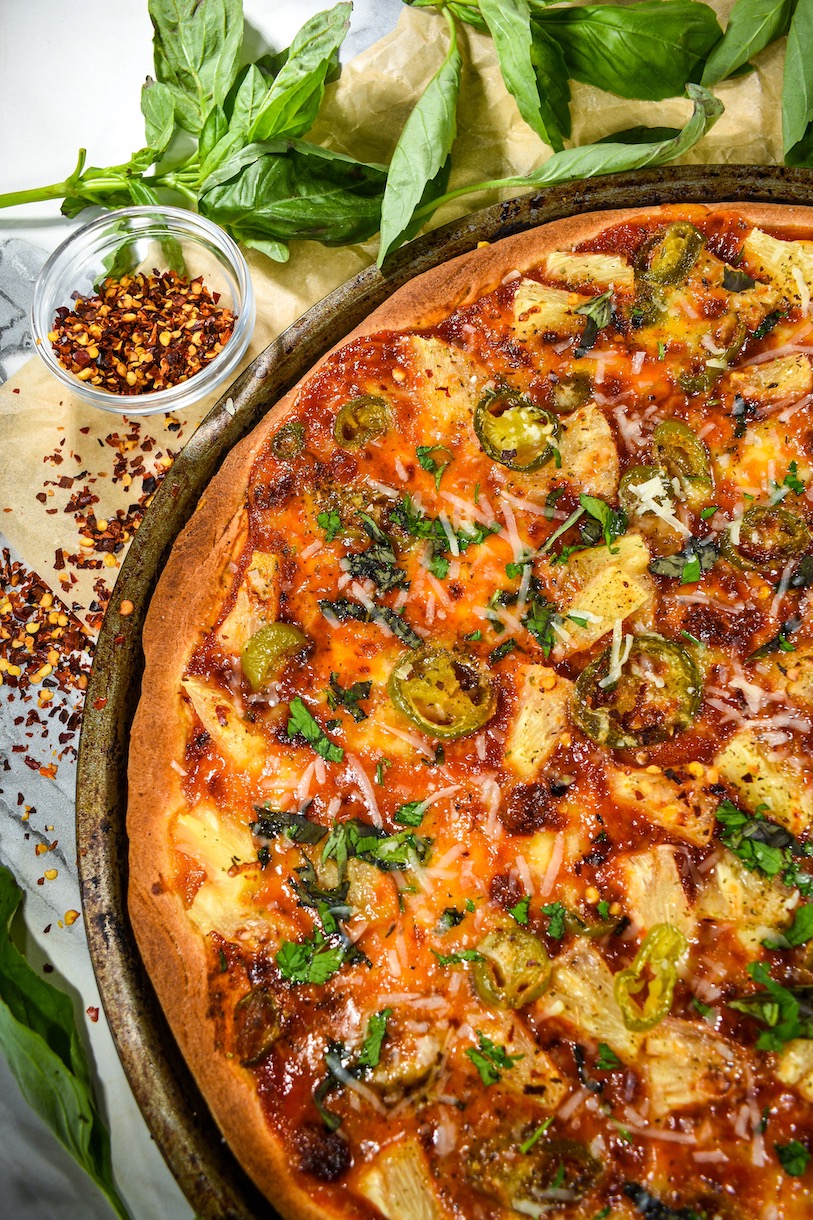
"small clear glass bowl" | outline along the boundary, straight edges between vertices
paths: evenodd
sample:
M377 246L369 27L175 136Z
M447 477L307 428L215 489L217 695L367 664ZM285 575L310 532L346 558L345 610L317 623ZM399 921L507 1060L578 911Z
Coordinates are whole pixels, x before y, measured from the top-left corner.
M232 375L248 347L255 321L254 294L246 261L234 241L218 226L193 212L166 206L139 206L107 212L72 234L48 259L35 285L31 314L35 350L53 375L73 394L106 411L134 417L184 409L212 392ZM187 380L162 390L130 395L115 394L84 382L60 363L48 337L53 328L57 308L73 309L73 294L86 297L96 295L96 287L109 273L114 258L125 246L128 267L150 274L154 268L164 272L180 247L188 280L201 276L209 291L220 294L218 303L232 310L237 315L233 332L222 352Z

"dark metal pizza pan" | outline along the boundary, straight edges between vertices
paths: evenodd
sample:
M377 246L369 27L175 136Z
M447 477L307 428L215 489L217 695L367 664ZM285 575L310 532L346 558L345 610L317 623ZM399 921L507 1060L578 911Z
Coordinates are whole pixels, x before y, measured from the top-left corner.
M807 170L757 166L690 166L644 171L549 188L475 213L436 231L393 255L382 272L371 267L327 296L267 347L209 413L165 478L127 554L99 638L87 698L79 756L77 791L77 828L81 887L88 938L100 993L122 1064L154 1139L198 1216L205 1220L271 1220L279 1214L259 1194L227 1148L175 1044L139 956L128 919L126 902L128 845L125 824L129 731L139 694L142 670L141 629L155 585L175 540L226 455L319 358L406 281L485 240L492 241L547 222L606 208L652 206L662 203L741 201L807 205L813 204L813 173ZM133 603L133 613L123 618L117 609L125 599ZM235 406L233 415L224 405L229 397Z

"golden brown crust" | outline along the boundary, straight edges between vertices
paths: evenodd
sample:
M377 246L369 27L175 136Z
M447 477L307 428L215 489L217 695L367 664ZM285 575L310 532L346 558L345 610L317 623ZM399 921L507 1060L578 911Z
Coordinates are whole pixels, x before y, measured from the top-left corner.
M297 385L229 456L175 545L152 601L143 636L146 665L141 698L131 734L127 827L130 843L129 911L139 948L175 1037L237 1159L284 1216L292 1220L320 1220L327 1214L323 1205L314 1203L292 1177L287 1152L267 1124L249 1074L216 1050L214 1021L210 1018L207 967L203 942L187 917L182 898L172 887L172 862L165 828L169 812L182 798L173 761L183 756L185 737L179 685L189 658L210 618L226 564L243 529L246 485L251 468L267 437L293 407L300 389ZM776 205L722 204L707 207L693 205L597 212L561 220L458 257L405 285L332 350L342 347L351 339L385 330L403 331L428 328L496 287L508 271L532 268L548 252L588 241L606 228L640 216L671 218L698 213L733 213L752 223L790 230L811 226L809 209Z

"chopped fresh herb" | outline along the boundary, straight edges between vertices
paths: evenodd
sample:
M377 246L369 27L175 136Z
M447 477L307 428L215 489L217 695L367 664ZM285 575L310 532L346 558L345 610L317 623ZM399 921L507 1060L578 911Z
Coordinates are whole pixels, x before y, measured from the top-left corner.
M360 511L358 515L372 545L363 551L346 556L342 561L343 568L355 577L370 579L382 593L407 586L409 582L405 571L397 566L397 559L393 543L369 514Z
M797 857L809 857L813 852L813 846L803 844L784 828L769 820L758 810L752 815L744 813L726 799L716 810L716 817L723 827L720 837L722 842L735 854L750 871L758 870L768 876L780 876L784 884L791 888L798 888L803 897L813 897L813 876L799 867L796 862Z
M754 404L744 399L741 395L737 394L734 399L732 409L732 416L735 422L734 435L735 438L741 438L746 435L747 427L747 421L755 412L756 408ZM754 337L758 337L756 331Z
M440 555L433 555L430 560L427 566L427 570L439 580L445 579L448 574L450 564L450 560L444 556Z
M746 660L751 661L770 656L778 652L795 652L795 646L788 637L802 626L803 620L799 615L786 620L779 631L751 654Z
M315 929L312 937L300 943L286 941L282 943L275 959L277 965L283 977L293 985L309 984L322 985L338 972L345 960L346 948L342 943L330 943L319 929Z
M561 902L558 901L542 906L541 913L548 917L548 923L547 934L554 939L559 940L563 938L566 928L566 921L567 911Z
M601 1070L612 1071L622 1066L621 1061L612 1049L604 1042L600 1042L598 1048L598 1056L596 1062L596 1069Z
M711 538L702 539L690 538L683 551L677 554L656 557L649 563L649 571L656 575L679 579L682 584L692 583L700 579L701 574L713 567L718 557L717 543Z
M610 918L609 903L605 900L600 900L596 905L597 912L602 922L608 922Z
M526 895L522 898L508 911L517 923L524 925L528 924L530 904L530 895Z
M438 921L437 927L439 932L442 933L460 925L465 918L466 911L462 911L455 907L449 907L444 909Z
M479 505L480 489L480 483L476 483L474 488L473 499L475 506Z
M501 643L490 652L488 659L491 664L497 664L519 646L517 640L513 638L509 638Z
M337 862L340 884L344 878L348 858L358 858L374 865L382 871L401 871L409 868L415 863L424 863L430 854L431 844L429 840L406 830L389 835L384 831L355 819L334 823L322 853L323 863L332 858Z
M745 272L726 266L723 272L723 288L727 291L738 293L754 288L756 281Z
M416 506L408 493L390 509L390 520L411 536L431 542L434 555L441 556L450 551L450 536L441 521L428 515ZM496 522L489 526L472 522L467 528L452 532L459 551L464 552L470 545L479 545L493 533L499 532L501 526Z
M526 566L528 561L521 562L510 562L504 566L506 574L509 579L520 579L523 575Z
M479 1048L467 1048L466 1053L477 1069L483 1084L487 1087L497 1083L502 1079L502 1072L511 1069L524 1055L509 1055L504 1046L496 1044L478 1030Z
M409 648L414 649L422 647L424 641L403 617L392 608L384 606L377 606L370 613L370 620L384 625L403 643Z
M588 619L580 614L568 613L566 616L567 620L573 622L578 626L585 629L588 625Z
M623 509L614 509L603 500L585 493L581 493L579 499L580 504L590 517L598 521L602 528L604 544L614 553L612 544L619 537L625 533L627 526L627 516Z
M574 353L576 359L582 358L586 352L592 349L595 344L599 331L609 324L613 316L612 291L608 290L577 307L574 312L587 318L580 342Z
M346 599L329 600L321 598L318 602L320 611L326 618L333 618L340 622L349 621L356 621L365 622L370 621L369 611L360 603Z
M219 953L219 969L220 973L225 973L228 969L228 960L224 951L220 948Z
M586 1089L593 1094L602 1092L604 1088L604 1082L600 1082L593 1079L588 1073L585 1066L585 1054L584 1049L580 1044L575 1044L572 1049L577 1072L577 1076L582 1087Z
M790 589L801 589L813 587L813 555L805 555L801 559L795 571L791 577L789 585Z
M686 1207L677 1209L663 1203L637 1182L625 1182L623 1186L623 1192L633 1203L639 1213L647 1220L706 1220L705 1216L698 1213L695 1209ZM619 1128L619 1133L627 1143L632 1143L632 1135L624 1128Z
M438 744L436 748L434 759L422 758L421 761L425 766L443 766L445 763L445 751L442 744Z
M658 359L662 361L665 359L666 351L666 344L662 341L658 341Z
M796 1038L813 1038L813 987L808 986L789 989L775 981L764 964L753 962L747 968L752 979L764 988L738 1000L729 1002L728 1006L763 1023L767 1028L760 1033L756 1043L757 1049L774 1052L781 1051L786 1043Z
M545 518L552 521L554 515L555 505L564 493L565 487L558 487L549 492L545 500Z
M790 1176L802 1176L805 1172L812 1155L806 1146L794 1138L787 1145L773 1144L778 1158L786 1174Z
M681 630L680 634L689 642L700 648L705 648L705 644L690 633L684 630Z
M390 760L383 758L376 764L375 777L375 781L377 785L383 785L385 774L387 768L392 765Z
M368 1023L367 1032L357 1060L356 1067L363 1069L371 1069L376 1067L379 1063L382 1045L387 1031L387 1022L392 1013L392 1008L387 1008L371 1016Z
M550 1188L552 1190L559 1190L565 1182L565 1170L564 1165L561 1161L551 1181Z
M813 903L807 903L797 908L794 914L794 919L791 925L775 938L767 939L763 941L764 946L771 950L782 950L797 947L806 944L813 939Z
M436 958L440 966L448 967L453 966L467 962L476 962L485 960L482 954L473 949L467 949L453 952L447 955L442 954L433 949L431 951Z
M329 740L319 724L305 706L301 698L295 697L289 704L289 718L287 724L287 732L289 737L296 735L302 736L315 751L319 755L327 761L340 762L344 759L344 749Z
M604 1206L593 1218L593 1220L606 1220L611 1215L612 1209L610 1204Z
M555 645L556 641L553 626L553 622L558 610L555 603L547 601L544 595L536 595L529 604L527 612L521 621L523 626L530 632L542 649L547 659Z
M476 909L475 902L471 898L467 898L464 905L467 912L473 913Z
M705 521L714 516L719 509L719 505L711 505L702 509L700 514L701 520Z
M465 640L475 642L479 642L482 638L482 629L477 629L464 636Z
M333 510L320 512L317 516L317 525L326 532L326 542L332 542L336 536L342 532L343 526L341 518L338 512Z
M783 481L783 486L792 491L795 495L800 496L805 492L806 485L798 476L798 471L797 462L794 460L790 463L788 472Z
M251 833L257 837L270 839L285 835L292 841L298 843L317 844L328 832L326 828L298 813L274 810L264 807L254 807L259 816L258 820L250 824Z
M787 315L782 311L774 311L766 317L753 333L752 338L756 340L762 339L766 335Z
M436 489L439 489L441 479L453 456L452 450L442 444L432 446L418 446L416 452L419 464L422 468L434 476ZM438 461L433 454L448 454L448 461Z
M556 541L584 515L585 511L584 507L579 507L547 538L539 553L544 554L548 552Z
M330 684L327 694L327 700L330 707L334 710L341 707L348 711L355 721L359 722L367 717L367 713L359 706L359 702L370 697L372 684L370 680L356 682L348 688L341 687L337 673L330 673Z
M541 1137L549 1128L555 1119L552 1114L540 1124L527 1140L520 1145L520 1153L525 1154L529 1153Z
M692 999L692 1004L696 1011L704 1018L706 1018L713 1012L713 1008L699 999L695 995Z
M421 825L425 812L427 802L415 800L401 805L396 811L394 815L394 821L401 825L417 827Z

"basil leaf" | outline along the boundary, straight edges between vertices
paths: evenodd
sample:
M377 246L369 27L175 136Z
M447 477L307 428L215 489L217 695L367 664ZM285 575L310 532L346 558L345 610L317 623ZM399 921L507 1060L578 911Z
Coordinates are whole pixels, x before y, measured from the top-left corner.
M477 1069L483 1084L489 1086L498 1083L502 1077L502 1071L512 1068L514 1064L523 1058L523 1054L515 1055L510 1055L503 1046L495 1043L480 1031L477 1031L479 1048L467 1048L465 1052Z
M202 214L227 227L234 226L247 238L283 242L294 238L318 240L329 246L366 240L378 230L386 173L381 167L366 164L305 142L290 140L248 145L215 170L203 187L198 204Z
M176 122L194 135L200 132L212 103L223 103L236 74L243 38L242 0L149 0L149 13L154 29L154 57L157 80L168 87L173 94Z
M327 761L340 762L344 759L344 749L331 741L326 735L317 721L306 707L301 698L296 697L289 703L289 718L287 724L287 732L289 736L301 735L314 750L318 754Z
M392 1008L386 1008L380 1012L372 1015L369 1019L366 1035L360 1051L356 1065L359 1068L375 1068L379 1063L382 1045L387 1031L387 1022L392 1013Z
M774 1148L778 1158L786 1174L790 1176L803 1176L811 1158L811 1154L807 1147L798 1140L794 1139L785 1145L774 1143Z
M537 24L532 24L532 36L531 59L536 77L541 112L544 119L548 111L551 117L545 119L551 132L558 129L562 137L570 138L572 129L570 110L571 93L568 73L561 46Z
M783 148L786 156L804 139L813 115L813 64L808 50L813 43L813 0L798 0L788 33L783 76L782 105Z
M0 865L0 1047L26 1102L30 1105L107 1198L116 1214L126 1220L129 1214L115 1187L111 1168L109 1135L94 1104L89 1066L74 1016L73 1004L68 996L48 983L33 970L10 938L10 924L23 894L10 871Z
M747 968L750 975L764 989L745 996L740 1000L728 1002L727 1006L763 1023L767 1028L761 1032L756 1042L757 1049L768 1051L781 1051L786 1043L800 1037L809 1038L813 1035L813 1002L810 987L786 988L772 978L767 967L761 963L751 963Z
M703 85L710 86L728 77L751 58L773 42L787 33L794 6L794 0L737 0L730 14L724 37L714 48L708 58L701 79Z
M272 839L284 834L292 841L297 843L316 844L328 833L327 828L308 819L303 814L275 810L264 807L254 807L259 816L258 820L250 824L251 833L257 837Z
M330 684L327 694L328 704L333 711L341 707L348 711L354 721L359 722L367 718L367 714L359 705L359 701L369 699L371 692L372 680L359 681L346 688L341 686L338 673L330 672Z
M794 948L806 944L813 939L813 904L807 903L796 909L792 924L776 938L767 939L762 943L771 950Z
M547 97L537 82L535 66L532 59L533 43L530 10L527 0L480 0L480 9L493 40L503 80L508 91L514 98L522 118L544 141L558 151L564 147L561 128L547 101ZM546 55L545 36L543 32L536 58ZM552 58L548 52L546 66L550 66Z
M676 138L680 133L680 129L669 127L652 127L640 125L607 135L600 139L598 143L605 143L644 144Z
M158 154L163 153L171 141L175 128L175 104L172 90L162 82L148 79L141 91L141 110L145 120L146 142Z
M412 649L417 649L423 646L424 641L403 617L391 607L381 606L375 608L371 613L371 620L385 625L403 644Z
M628 1181L623 1184L623 1192L632 1202L638 1212L647 1220L702 1220L694 1209L686 1208L676 1209L663 1203L640 1184Z
M427 185L444 169L456 134L456 110L462 66L454 20L447 11L446 16L450 39L448 51L439 69L414 107L404 127L391 159L381 211L381 229L378 262L379 267L387 254L403 240L423 199Z
M227 134L229 127L229 122L222 105L216 105L211 108L202 127L198 143L198 158L201 166L205 167L213 151ZM205 180L205 175L201 172L201 181Z
M611 1071L622 1066L621 1061L612 1049L606 1042L599 1042L596 1066L597 1070L602 1070Z
M394 815L394 821L400 825L416 827L420 826L423 820L426 810L426 804L425 800L415 800L399 806Z
M738 293L749 289L755 286L756 281L746 273L726 266L723 273L723 288L728 291Z
M717 545L712 538L700 539L692 537L687 542L683 551L676 554L657 557L650 562L649 569L653 574L680 580L682 584L691 583L699 580L702 574L713 567L718 557Z
M624 7L610 4L597 6L550 8L536 14L535 20L560 43L570 75L575 79L627 98L658 100L681 95L687 83L698 78L708 54L722 36L715 14L709 6L689 0L642 0Z
M294 985L311 984L322 985L335 975L344 963L346 951L344 945L329 943L317 928L312 937L300 943L284 941L274 959L284 979Z
M442 954L433 949L431 951L436 958L440 966L448 967L471 961L477 962L485 960L482 954L474 949L467 949L453 952L447 955Z
M283 136L301 136L312 126L322 101L327 78L335 69L338 59L338 51L348 31L352 4L339 2L334 8L318 14L305 23L293 40L286 60L276 76L269 90L266 86L263 102L247 130L249 142Z

